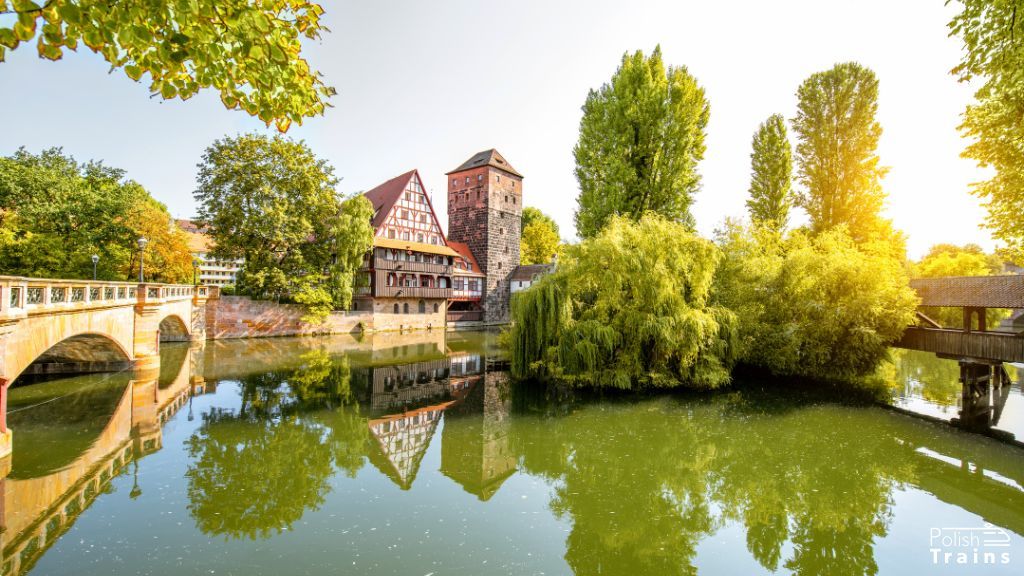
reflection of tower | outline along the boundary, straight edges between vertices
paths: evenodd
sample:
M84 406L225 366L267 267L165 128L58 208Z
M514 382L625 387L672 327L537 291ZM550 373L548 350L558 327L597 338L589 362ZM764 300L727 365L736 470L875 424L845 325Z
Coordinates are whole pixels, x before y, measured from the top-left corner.
M463 400L448 410L442 435L441 456L441 471L481 500L489 500L516 468L516 461L508 441L509 413L511 404L508 374L504 372L491 372L469 378L471 387Z

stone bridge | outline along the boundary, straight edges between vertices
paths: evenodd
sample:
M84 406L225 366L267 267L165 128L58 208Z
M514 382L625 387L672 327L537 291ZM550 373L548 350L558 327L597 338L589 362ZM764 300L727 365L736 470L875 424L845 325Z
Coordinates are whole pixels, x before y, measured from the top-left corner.
M206 303L214 288L203 286L40 279L0 276L0 460L10 454L12 447L12 431L7 428L7 390L20 375L60 372L85 372L159 368L159 347L161 341L206 340Z

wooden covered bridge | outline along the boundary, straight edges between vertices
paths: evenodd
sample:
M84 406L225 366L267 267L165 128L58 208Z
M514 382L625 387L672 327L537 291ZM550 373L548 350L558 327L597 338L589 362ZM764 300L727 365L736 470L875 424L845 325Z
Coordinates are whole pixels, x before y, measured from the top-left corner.
M981 277L948 277L911 280L911 287L917 291L922 307L958 308L962 310L962 324L958 327L944 327L922 311L917 312L917 325L908 327L896 345L902 348L929 352L959 362L962 391L960 418L956 423L970 429L987 430L996 424L1009 394L1010 378L1003 366L1003 362L1024 363L1024 275L1006 275ZM997 326L988 326L987 309L1008 309L1012 315Z

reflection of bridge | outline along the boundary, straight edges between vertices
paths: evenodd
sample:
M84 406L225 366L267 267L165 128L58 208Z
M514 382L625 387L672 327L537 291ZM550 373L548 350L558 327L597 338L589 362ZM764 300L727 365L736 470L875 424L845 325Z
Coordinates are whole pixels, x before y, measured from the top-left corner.
M1024 362L1024 331L1016 329L1006 330L988 330L986 314L988 308L1019 310L1024 308L1024 275L1004 276L930 278L912 280L911 284L921 299L921 306L962 308L963 314L962 327L955 329L944 327L921 312L917 313L918 325L908 327L896 347L932 352L941 357L959 361L962 390L960 418L954 423L966 428L986 432L996 425L1009 394L1010 381L1002 362Z
M209 287L192 286L33 279L14 277L0 277L0 459L11 453L11 433L6 424L8 387L22 373L63 372L70 365L77 371L105 371L115 367L159 365L159 341L205 339L205 308Z
M2 575L19 575L28 572L43 554L77 519L107 487L134 460L160 449L162 444L162 424L184 405L192 394L203 393L205 388L201 377L193 377L203 350L193 347L183 357L180 365L167 382L159 382L160 370L151 366L133 371L130 380L121 394L106 425L87 449L70 462L60 462L58 468L22 478L15 468L10 477L0 479L0 550L2 554ZM136 496L137 485L130 496Z

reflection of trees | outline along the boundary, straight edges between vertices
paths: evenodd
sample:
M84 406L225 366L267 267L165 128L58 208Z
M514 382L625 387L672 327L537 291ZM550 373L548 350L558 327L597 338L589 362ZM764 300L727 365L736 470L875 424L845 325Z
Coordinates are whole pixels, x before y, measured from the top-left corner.
M902 384L907 393L920 396L929 401L942 406L956 405L961 393L959 366L955 360L938 358L934 353L906 350L897 356L898 382Z
M611 408L614 413L587 409L564 418L548 419L541 427L528 418L515 421L515 442L524 453L521 460L529 472L561 480L551 507L557 514L572 519L573 529L567 540L566 559L576 574L683 574L696 572L692 564L697 542L713 531L715 524L707 497L705 479L717 447L711 442L697 441L708 434L702 427L712 422L695 419L679 420L658 412L638 414L633 406ZM638 444L639 439L658 439L650 444Z
M269 372L241 379L242 403L240 410L214 410L204 415L202 428L187 441L192 463L188 471L190 511L204 533L236 538L266 537L291 525L309 509L316 509L323 503L330 488L328 481L336 466L352 477L361 468L367 439L366 424L352 398L349 381L351 372L346 358L333 360L320 350L303 355L303 366L293 372Z
M767 570L785 569L800 574L876 574L873 541L888 531L893 486L912 478L913 448L895 439L900 436L869 411L833 406L772 407L770 398L753 398L746 393L695 399L680 407L671 399L601 408L584 407L565 417L546 418L542 427L531 417L516 418L512 436L522 466L530 472L556 480L558 487L550 508L573 521L565 558L576 573L686 574L695 572L694 561L697 544L729 522L745 525L748 551ZM789 558L782 557L786 541L793 547Z

